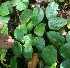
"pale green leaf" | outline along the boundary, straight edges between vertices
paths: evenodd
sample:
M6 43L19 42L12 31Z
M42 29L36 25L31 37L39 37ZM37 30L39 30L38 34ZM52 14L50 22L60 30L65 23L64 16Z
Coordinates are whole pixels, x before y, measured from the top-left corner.
M20 11L24 10L28 7L24 4L26 3L24 3L20 1L21 2L18 2L17 6L16 4L16 9Z
M37 36L43 36L45 29L46 24L42 23L39 24L39 25L35 27L34 32Z
M60 64L60 68L70 68L70 59L66 59L68 60L65 60Z
M32 34L28 34L26 35L25 35L22 41L25 42L26 45L33 46L34 44L34 38Z
M2 17L4 16L0 16L0 23L9 23L7 22L11 19L10 18L9 16Z
M9 14L9 11L7 6L3 4L0 6L0 14L1 16L5 16Z
M65 18L57 17L53 17L49 19L48 24L49 28L54 30L58 30L67 24L67 20L63 19Z
M46 8L46 16L48 19L52 17L57 16L58 12L56 11L59 10L58 7L60 5L56 4L58 3L52 2L51 3L50 2Z
M4 23L4 27L2 28L1 33L5 33L4 34L8 35L8 27L6 23Z

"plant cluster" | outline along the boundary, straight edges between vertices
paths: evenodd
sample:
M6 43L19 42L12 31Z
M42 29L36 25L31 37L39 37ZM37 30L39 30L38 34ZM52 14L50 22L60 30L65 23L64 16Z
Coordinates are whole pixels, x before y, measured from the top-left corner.
M0 60L3 65L8 68L10 67L11 68L18 68L17 65L17 59L18 57L21 58L25 57L27 63L30 59L31 59L34 52L35 52L35 48L36 49L39 56L38 59L39 57L38 67L41 68L58 68L56 67L60 66L60 68L70 68L70 31L68 31L68 32L64 37L62 34L63 27L68 24L69 26L70 20L67 20L61 17L58 17L58 11L61 9L57 8L60 6L55 2L52 2L48 3L48 5L44 11L41 7L37 6L31 10L31 9L28 8L29 4L29 1L27 0L11 0L13 1L9 1L2 3L2 5L0 7L0 24L3 24L4 26L2 30L1 29L1 33L3 33L7 35L8 35L8 22L9 22L14 11L14 6L15 8L15 10L20 13L16 13L20 15L19 16L20 23L14 30L14 40L15 40L14 44L11 49L12 49L14 55L10 58L10 65L5 64L3 61L6 61L5 57L8 49L1 49L0 52ZM60 61L58 59L59 55L62 59L62 60L61 64ZM44 22L44 18L46 15L46 20L48 20L48 22ZM48 28L49 26L49 32L48 30L47 26ZM50 41L48 45L48 40ZM65 0L60 0L63 1ZM47 41L46 39L47 37Z

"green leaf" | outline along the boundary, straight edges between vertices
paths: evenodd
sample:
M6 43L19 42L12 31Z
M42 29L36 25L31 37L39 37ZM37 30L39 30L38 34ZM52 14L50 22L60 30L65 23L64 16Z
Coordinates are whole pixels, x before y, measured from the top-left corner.
M23 1L26 5L27 7L29 4L29 0L22 0L22 3Z
M46 24L42 23L39 24L39 25L35 27L34 32L37 36L43 36L45 29Z
M34 38L32 34L28 34L26 35L25 35L22 41L25 42L26 45L33 46L34 44Z
M70 59L66 59L68 60L65 60L60 64L60 68L70 68Z
M53 31L49 31L48 33L47 31L47 36L50 41L51 42L53 42L51 43L57 47L59 47L64 44L65 40L64 36L63 36L58 32Z
M38 68L43 68L44 64L42 60L39 60L39 61L38 65L39 63Z
M10 63L10 68L14 68L12 67L17 68L17 62L16 58L17 60L16 56L12 57L11 56Z
M24 23L28 22L31 16L32 12L30 9L28 9L24 10L21 14L21 22Z
M49 20L49 18L57 16L58 12L56 11L59 10L58 7L60 5L56 4L58 3L52 2L51 3L50 2L46 8L46 16Z
M69 42L70 42L70 30L66 35L66 41Z
M20 57L22 53L22 45L18 42L16 41L13 46L13 52L15 56Z
M23 46L23 48L22 52L25 58L29 60L30 59L32 58L33 49L32 46L30 46L26 44Z
M32 21L34 24L35 27L37 25L43 20L44 16L44 11L39 7L37 7L33 9L33 12L31 17Z
M40 37L35 37L34 42L34 44L39 51L42 51L43 50L45 46L45 42L44 38Z
M50 45L49 45L45 47L42 52L42 57L45 62L46 63L48 64L46 65L52 65L56 63L57 59L57 51L54 46Z
M70 19L67 20L67 26L69 30L70 28Z
M13 13L13 9L12 6L13 8L11 1L6 1L8 2L5 2L2 4L7 6L10 13Z
M7 6L2 4L0 7L0 14L1 16L5 16L9 14L9 11Z
M33 26L32 20L27 26L27 30L30 34L30 32L33 28L34 24Z
M61 2L65 2L65 0L58 0Z
M26 4L21 1L20 0L16 6L16 9L20 11L24 10L28 7L25 5Z
M5 16L5 17L0 16L0 23L9 23L7 22L11 19L10 18L9 16Z
M25 33L26 35L27 33L27 29L25 25L22 24L17 27L16 28L14 31L14 34L15 38L19 40L20 42L23 38Z
M48 24L49 28L54 30L58 30L67 24L67 20L64 19L60 17L52 17L54 18L50 18L48 22Z
M67 43L63 44L60 48L60 53L64 59L70 59L70 43Z
M11 2L13 7L17 5L17 3L18 5L21 0L12 0Z
M4 26L2 30L1 29L1 33L3 33L8 35L8 27L6 23L4 23Z
M4 60L5 57L7 52L7 49L3 49L1 50L0 51L0 60Z

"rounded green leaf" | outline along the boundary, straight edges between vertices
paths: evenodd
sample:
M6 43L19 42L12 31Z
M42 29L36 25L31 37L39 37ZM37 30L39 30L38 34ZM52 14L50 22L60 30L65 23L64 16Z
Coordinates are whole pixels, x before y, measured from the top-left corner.
M60 64L60 68L70 68L70 59L66 59L68 60L65 60Z
M23 42L28 45L31 46L35 45L34 44L34 38L32 34L29 34L25 35L22 41Z
M46 17L49 18L56 16L57 16L58 12L57 13L58 7L60 5L56 4L58 3L52 2L51 3L50 2L46 8Z
M11 1L6 1L8 2L5 2L2 4L7 6L10 13L13 13L13 7Z
M26 4L21 1L20 0L16 6L16 9L20 11L24 10L28 7L25 5Z
M9 23L7 22L11 19L10 18L9 16L3 16L5 17L1 16L0 17L0 23Z
M42 51L43 50L45 46L45 42L44 38L40 37L35 37L34 42L34 44L39 51Z
M33 12L31 17L32 21L34 24L35 27L37 25L43 20L44 16L44 11L39 7L37 7L33 9Z
M24 23L28 22L31 16L32 11L29 9L24 10L21 14L21 22Z
M53 45L49 45L45 47L42 52L42 57L45 62L46 63L48 64L46 65L52 65L56 63L57 59L57 51Z
M27 59L31 59L32 57L33 50L32 46L30 46L26 44L22 47L24 48L22 50L23 56Z
M5 16L9 14L9 11L7 6L3 4L0 6L0 14L1 16Z
M60 47L60 53L64 59L70 59L70 43L66 43Z
M20 57L22 53L22 45L18 42L16 41L13 46L13 52L15 56Z
M49 31L48 33L47 31L47 36L50 41L51 42L53 42L51 43L57 47L59 47L64 44L65 40L64 36L63 36L58 32L53 31Z
M14 68L12 67L17 68L17 60L16 56L12 57L11 56L10 63L10 68Z
M16 28L14 31L14 34L15 38L19 40L20 42L23 38L25 33L26 34L27 34L27 30L26 26L22 24L23 25L20 25L17 27Z
M70 30L66 35L66 41L69 42L70 42Z
M34 32L37 36L43 36L45 29L46 24L42 23L39 24L39 25L35 27Z
M67 20L64 19L60 17L53 17L49 19L48 24L49 28L53 30L58 30L67 24Z

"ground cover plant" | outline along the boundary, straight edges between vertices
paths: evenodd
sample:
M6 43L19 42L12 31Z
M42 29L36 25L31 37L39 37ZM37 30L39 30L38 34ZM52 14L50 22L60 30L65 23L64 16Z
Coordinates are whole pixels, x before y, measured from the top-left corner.
M70 68L70 0L64 1L66 0L0 0L0 68Z

